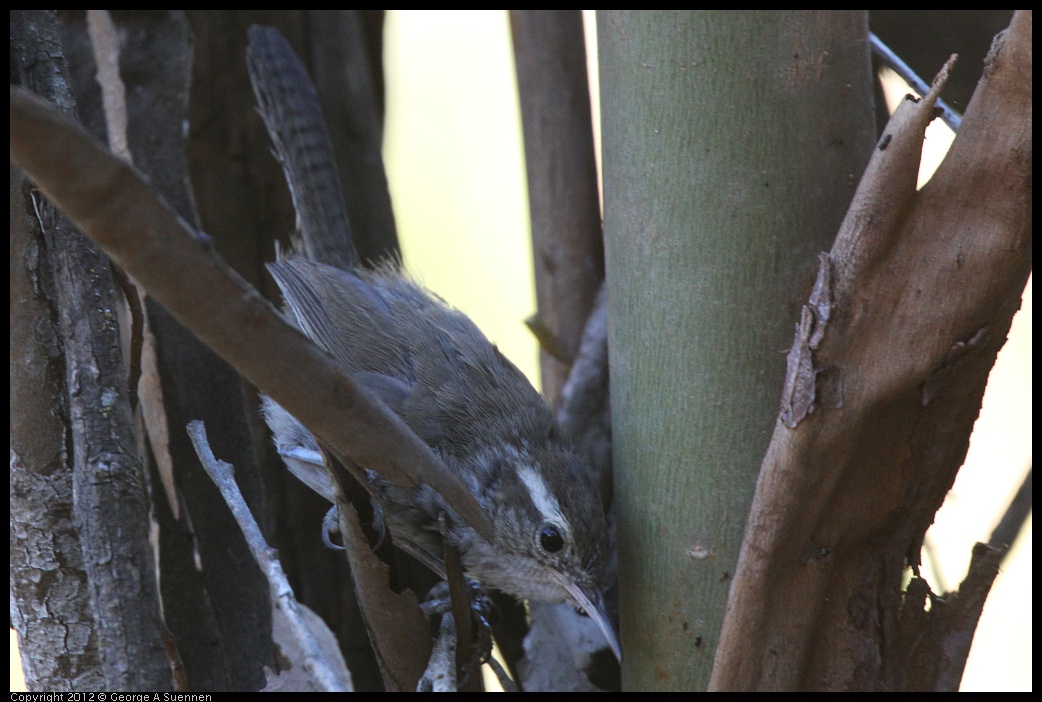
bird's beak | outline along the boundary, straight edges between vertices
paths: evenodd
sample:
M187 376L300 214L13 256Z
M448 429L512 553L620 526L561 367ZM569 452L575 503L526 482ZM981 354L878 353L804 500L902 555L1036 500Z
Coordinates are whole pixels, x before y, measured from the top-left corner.
M593 621L602 634L617 659L621 664L621 647L616 633L610 622L602 595L598 592L592 590L588 593L582 588L561 574L554 572L562 586Z

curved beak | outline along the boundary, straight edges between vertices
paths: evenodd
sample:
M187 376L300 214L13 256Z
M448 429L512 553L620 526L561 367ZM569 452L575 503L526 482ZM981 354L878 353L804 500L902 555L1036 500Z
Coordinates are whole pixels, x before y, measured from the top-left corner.
M602 634L617 660L621 663L621 647L616 633L610 622L602 595L593 589L589 593L563 575L555 572L561 585L593 621Z

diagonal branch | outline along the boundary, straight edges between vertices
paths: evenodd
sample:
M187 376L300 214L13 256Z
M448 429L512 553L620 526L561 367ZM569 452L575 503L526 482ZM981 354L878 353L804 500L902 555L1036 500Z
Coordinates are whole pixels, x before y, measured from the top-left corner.
M25 91L11 89L11 159L23 167L52 201L64 210L92 240L148 290L150 294L257 387L275 399L317 435L358 464L372 468L394 482L405 485L430 484L487 539L492 540L491 529L473 497L433 453L398 417L347 377L328 356L282 319L281 315L215 253L206 236L195 233L151 189L136 170L115 158L76 124Z

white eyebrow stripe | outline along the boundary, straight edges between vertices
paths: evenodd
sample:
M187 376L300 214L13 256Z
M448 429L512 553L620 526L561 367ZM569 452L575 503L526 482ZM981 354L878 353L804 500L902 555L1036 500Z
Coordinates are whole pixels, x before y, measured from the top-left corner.
M545 482L540 474L534 469L528 466L523 466L518 469L518 476L527 488L533 504L546 521L551 522L566 529L570 527L560 510L560 506L555 496L549 491Z

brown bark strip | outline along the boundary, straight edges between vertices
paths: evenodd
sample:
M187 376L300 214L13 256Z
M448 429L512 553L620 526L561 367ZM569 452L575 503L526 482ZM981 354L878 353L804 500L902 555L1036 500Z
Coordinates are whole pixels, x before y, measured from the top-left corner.
M542 347L540 358L543 393L555 407L568 373L568 366L578 352L584 327L604 275L603 247L582 15L580 10L513 10L510 15L522 119L531 221L538 311L536 327ZM550 349L543 341L548 338L555 340Z

